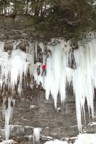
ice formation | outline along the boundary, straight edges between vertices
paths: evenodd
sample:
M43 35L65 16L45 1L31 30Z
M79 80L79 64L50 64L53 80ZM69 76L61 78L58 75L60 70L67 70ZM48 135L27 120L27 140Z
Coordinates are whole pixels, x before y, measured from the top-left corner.
M63 102L65 100L66 96L66 81L70 84L71 81L72 83L75 96L76 104L76 111L78 127L79 131L82 131L82 126L81 119L83 115L85 119L85 101L87 101L88 108L89 114L90 115L94 118L94 103L93 105L94 97L94 88L96 88L96 79L95 75L96 71L96 50L95 48L96 42L95 38L93 38L88 42L83 43L85 44L79 43L79 48L75 50L74 51L73 56L74 54L74 62L75 68L71 68L71 67L69 64L70 57L70 47L69 43L63 44L66 42L62 41L54 46L53 45L51 46L52 52L52 56L49 56L47 59L47 74L45 78L45 83L44 87L46 91L46 96L47 100L51 92L52 95L54 100L55 107L57 107L57 98L59 93L61 97L61 102ZM66 47L68 47L68 51L66 51Z
M70 143L75 144L95 144L96 142L96 134L92 134L88 133L89 134L85 133L86 134L79 134L75 139L74 137L75 142L74 143L70 141L69 143L67 139L67 141L61 141L57 139L48 141L47 141L43 144L70 144L68 143L72 144ZM69 139L70 139L70 138L69 137Z
M96 57L95 42L96 44L95 39L93 39L84 46L82 46L80 45L78 50L74 51L74 55L77 68L74 70L73 75L73 87L75 95L76 101L77 120L78 124L78 128L82 127L81 126L81 116L84 115L85 115L85 108L84 110L85 103L85 99L87 102L88 107L89 115L93 115L91 116L94 117L94 108L93 104L94 96L94 88L96 88L96 84L95 86L96 80L95 74L96 70Z
M39 142L40 137L40 133L42 129L40 128L34 128L33 131L33 144L35 144L36 141L36 143Z
M18 43L14 42L13 47L13 51L12 49L10 56L9 53L4 51L4 43L2 42L0 42L0 85L1 89L2 87L4 88L7 84L8 88L8 89L12 90L12 93L17 85L18 89L17 87L18 91L18 93L21 94L22 90L22 82L25 76L27 76L28 71L28 69L31 77L33 72L34 66L34 49L31 44L32 43L29 43L29 47L28 49L26 48L27 53L23 51L18 48L17 50L16 48L17 44L21 42L19 41Z
M94 98L94 88L96 88L96 79L95 75L96 71L96 50L95 48L96 44L96 40L92 34L92 37L88 37L89 41L82 44L81 41L78 45L79 48L75 50L72 49L71 44L70 46L71 41L67 41L59 39L58 38L55 43L53 38L52 42L47 44L46 46L42 43L35 42L33 43L28 42L28 46L26 46L26 51L23 51L16 47L20 42L20 41L13 43L13 49L9 55L9 53L4 51L4 43L0 41L0 87L4 89L7 84L9 90L10 88L13 92L16 86L17 86L18 93L21 94L22 92L22 84L25 79L23 78L27 76L28 72L31 77L31 82L29 85L32 89L33 85L32 82L32 78L34 75L34 80L36 84L36 86L41 85L45 89L46 97L47 101L49 99L49 95L51 94L54 100L54 105L56 109L57 107L58 95L60 95L62 104L65 101L66 97L66 84L73 84L73 88L75 96L76 104L76 114L78 126L79 131L82 131L82 124L81 120L83 115L85 118L85 101L87 101L88 108L89 114L90 115L94 118L94 108L93 104ZM40 48L41 52L43 56L42 61L38 61L38 45ZM42 75L42 64L46 64L46 71L47 71L46 75ZM45 49L52 51L46 54L46 53ZM72 63L73 59L72 58L72 54L74 58L74 63ZM37 72L38 67L39 68L39 72L37 74Z
M15 100L13 100L10 96L8 99L6 98L3 99L3 115L5 118L5 130L4 128L5 134L5 140L9 140L10 134L10 129L11 131L10 126L10 121L12 117L14 105L15 105Z
M50 94L50 92L54 100L54 104L56 108L57 106L57 98L59 93L61 96L61 101L62 103L65 99L66 95L66 83L67 73L66 69L68 65L68 53L65 48L64 44L66 44L66 42L62 41L59 42L61 43L57 43L56 45L50 45L51 48L49 49L52 49L52 55L49 55L48 59L47 57L47 71L46 69L47 73L45 78L44 87L45 91L46 89L46 98L48 99Z
M10 51L5 52L4 49L4 43L2 42L0 42L0 88L3 89L7 87L9 91L10 89L12 93L12 95L14 91L17 86L17 90L19 94L20 95L21 95L22 89L22 84L27 76L29 69L29 73L31 77L33 72L33 70L32 69L34 65L34 61L33 58L34 52L32 48L32 46L29 42L29 49L26 48L27 53L23 51L18 48L17 49L17 45L21 42L19 41L13 43L13 49L9 52ZM5 121L5 126L4 130L5 134L5 142L6 144L9 139L10 135L10 121L12 116L14 104L14 100L10 96L9 94L9 98L6 98L6 96L3 100L3 114Z

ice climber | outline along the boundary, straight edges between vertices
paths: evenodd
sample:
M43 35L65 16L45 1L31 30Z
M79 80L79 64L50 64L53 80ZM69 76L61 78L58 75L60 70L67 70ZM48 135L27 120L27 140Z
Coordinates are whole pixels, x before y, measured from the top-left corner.
M46 64L43 64L42 67L42 76L46 76Z

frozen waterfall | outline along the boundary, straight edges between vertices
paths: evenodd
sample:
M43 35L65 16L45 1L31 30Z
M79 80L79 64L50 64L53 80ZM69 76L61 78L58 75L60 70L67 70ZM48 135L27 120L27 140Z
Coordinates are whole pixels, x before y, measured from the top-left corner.
M77 43L79 48L75 50L71 45L71 41L67 41L59 39L58 39L55 44L53 39L52 42L51 42L45 45L42 43L36 42L32 43L28 42L28 44L26 47L26 51L22 51L21 49L17 48L17 46L20 42L21 41L15 42L13 44L13 49L11 53L4 51L4 43L0 41L0 87L4 89L7 85L9 90L13 91L12 93L17 85L17 90L20 96L22 93L22 85L28 73L30 73L29 74L31 78L31 82L30 86L32 89L32 78L34 75L34 80L37 86L40 85L45 89L46 98L48 101L50 93L52 96L54 101L54 105L56 109L57 107L58 95L60 95L61 101L62 104L65 101L66 97L66 84L68 83L72 83L75 96L76 104L76 114L78 126L79 131L82 131L82 116L86 117L85 116L85 102L87 101L89 116L93 116L91 117L94 118L94 90L96 87L96 75L95 77L96 69L96 39L92 37L89 41L82 44L81 42ZM41 54L43 57L41 61L38 60L38 46L41 50ZM42 75L42 65L46 63L46 75ZM74 58L74 61L71 65L72 58L72 54ZM37 73L37 68L39 68L40 73ZM52 52L50 52L46 54L45 48L46 50Z

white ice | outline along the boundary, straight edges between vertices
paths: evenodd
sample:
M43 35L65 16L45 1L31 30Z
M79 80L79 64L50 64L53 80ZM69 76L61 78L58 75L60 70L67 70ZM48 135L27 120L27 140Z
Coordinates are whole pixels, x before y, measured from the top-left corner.
M94 88L96 88L96 75L95 77L96 71L96 39L92 36L88 42L84 42L84 43L79 42L79 49L75 50L74 51L74 56L76 65L76 69L71 69L73 68L69 67L68 61L69 59L71 60L70 54L71 44L70 46L71 41L65 42L67 41L59 39L55 41L53 38L52 43L52 44L47 45L47 49L51 49L52 52L47 59L46 70L46 76L42 76L42 63L36 63L34 66L34 58L37 60L38 53L37 52L38 44L42 50L43 53L44 51L45 45L42 43L32 43L28 42L29 46L26 47L26 52L21 51L20 49L16 49L16 46L21 42L19 41L14 43L13 45L13 49L11 55L10 55L6 52L4 52L4 43L0 41L0 87L3 88L7 85L9 89L13 91L16 85L18 85L18 93L21 94L22 90L22 82L23 78L27 75L28 69L31 76L33 75L36 82L37 86L41 84L44 89L45 89L46 97L47 101L49 99L49 95L51 94L54 100L54 106L57 107L58 97L58 93L61 97L61 102L64 102L66 98L66 80L70 85L71 81L73 84L73 88L75 96L76 104L76 114L78 126L79 131L82 131L82 116L83 116L85 120L85 101L87 101L89 116L91 115L93 119L94 117L94 108L93 104L94 96ZM40 75L37 74L37 68L39 64L40 66ZM45 63L46 55L43 54L43 63ZM30 87L32 87L32 81L31 79Z
M8 102L6 98L3 99L3 115L5 118L5 130L4 128L5 132L5 140L9 140L10 134L10 121L12 117L13 111L14 106L15 104L15 100L14 100L10 97L9 99L8 97ZM11 102L12 104L13 106L11 106Z
M33 143L38 142L39 142L40 137L40 133L42 129L43 128L34 128L33 131Z

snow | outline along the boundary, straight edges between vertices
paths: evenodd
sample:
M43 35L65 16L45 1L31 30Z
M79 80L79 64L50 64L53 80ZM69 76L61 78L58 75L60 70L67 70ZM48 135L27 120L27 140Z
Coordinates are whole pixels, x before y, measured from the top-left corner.
M0 142L0 144L15 144L16 142L15 141L10 139L11 140L5 140L2 142Z
M96 134L84 133L85 134L80 134L76 137L71 138L67 138L67 140L66 141L62 141L57 139L48 141L47 141L43 144L69 144L67 143L74 144L95 144L96 142ZM70 140L74 139L74 142L73 142ZM71 141L69 142L68 143L69 140Z
M65 141L61 141L56 139L57 140L48 141L43 144L69 144Z
M30 109L33 109L38 107L35 105L30 105Z
M91 126L96 125L96 122L91 122L87 125Z
M96 134L79 134L77 138L77 139L74 144L96 144Z

